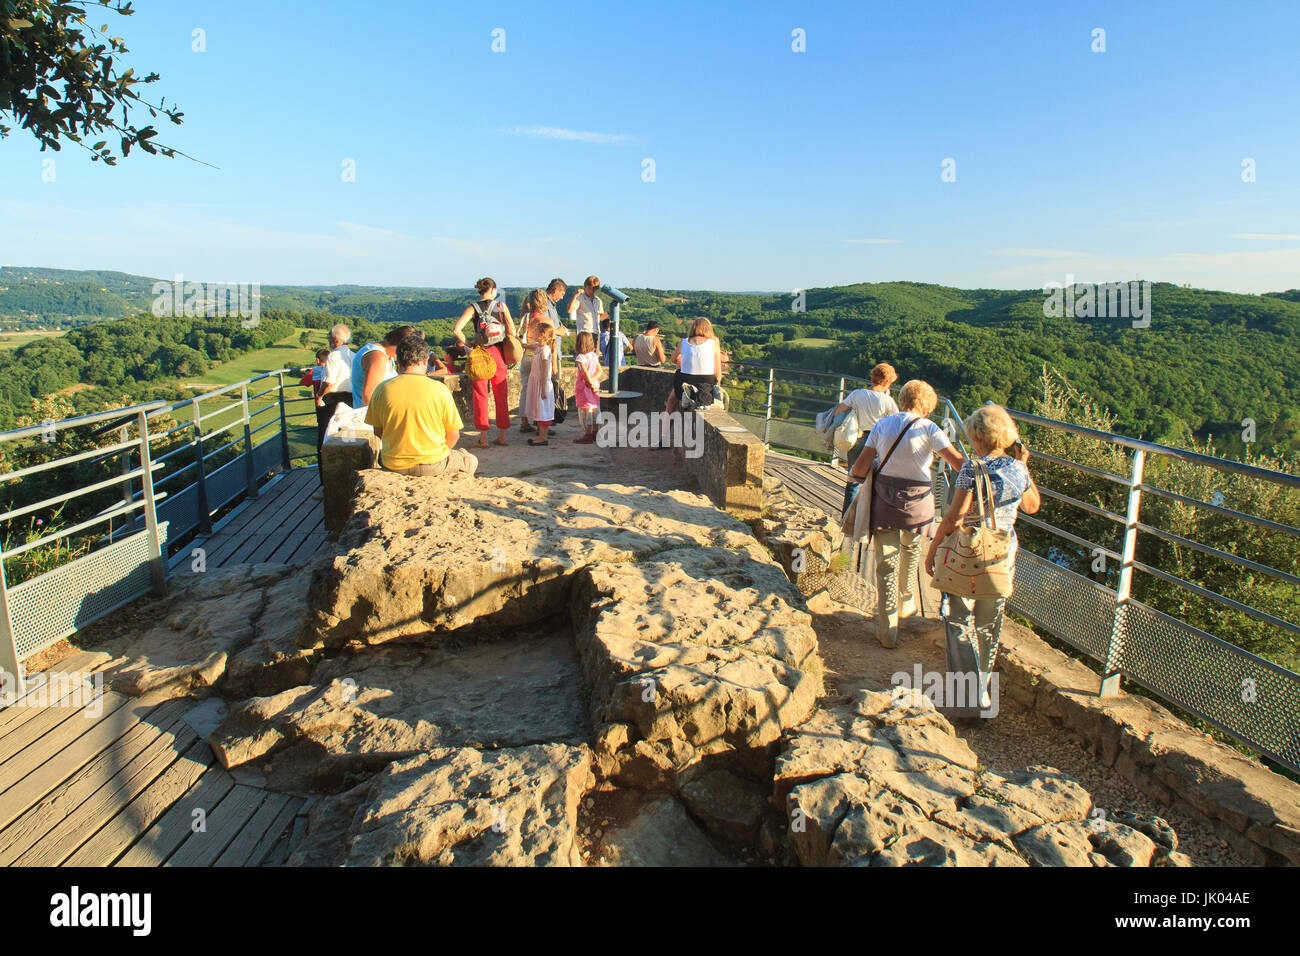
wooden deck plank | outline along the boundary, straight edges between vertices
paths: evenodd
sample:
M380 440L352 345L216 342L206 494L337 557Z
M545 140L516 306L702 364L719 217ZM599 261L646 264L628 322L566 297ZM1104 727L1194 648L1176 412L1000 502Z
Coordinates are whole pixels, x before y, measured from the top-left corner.
M319 506L319 502L312 502L308 492L291 485L281 491L273 507L258 516L256 521L234 529L225 529L220 534L221 544L209 551L208 560L210 565L223 566L229 564L250 563L250 556L255 555L264 538L282 533L286 524L304 504Z
M248 500L214 529L213 533L205 538L202 545L208 552L208 563L215 566L227 557L231 549L244 540L245 532L262 527L274 527L280 511L297 498L294 475L290 474L263 488L258 498Z
M292 820L302 799L286 794L267 792L263 803L245 825L239 831L229 845L212 865L220 867L256 865L266 854Z
M114 867L162 865L191 835L195 819L194 811L201 809L208 817L235 785L233 778L223 770L211 766L180 799L172 803L120 859L113 863Z
M289 532L263 560L274 563L288 563L289 557L305 543L307 536L307 532ZM269 542L274 545L275 541Z
M62 724L75 720L75 733L72 740L86 730L88 719L83 713L85 706L75 706L70 696L42 708L32 708L30 717L14 726L0 740L0 796L31 767L30 753L17 757L48 734L54 734ZM120 707L127 699L119 695L109 696L111 692L105 690L100 713L101 718Z
M106 692L104 712L98 717L91 719L78 716L61 724L22 754L19 759L11 761L0 768L0 826L7 826L27 809L34 805L131 729L155 708L150 705L142 705L113 694L122 702L111 701Z
M327 533L323 528L323 517L319 528L308 533L302 544L290 555L285 559L286 563L301 563L307 561L311 556L316 554L327 541Z
M259 519L265 510L276 506L283 491L291 485L296 473L292 471L288 473L283 472L260 489L256 498L246 497L239 507L232 511L214 526L213 537L229 531L236 531Z
M249 858L249 865L264 866L284 866L287 862L294 835L299 819L305 817L313 802L311 798L295 798L290 800L268 830L264 840Z
M215 761L210 745L204 740L197 740L142 792L116 814L89 840L80 847L64 864L73 866L107 866L123 854L128 848L201 780ZM226 774L228 785L234 784Z
M275 490L273 495L264 494L268 499L266 507L256 514L251 514L247 520L222 529L236 534L261 527L272 527L271 521L282 522L284 515L317 488L311 476L301 472L294 472L283 480Z
M321 502L310 499L310 488L303 489L303 497L291 503L291 507L268 518L265 524L247 532L247 537L234 548L218 559L224 564L245 563L256 563L266 561L283 562L271 556L284 544L286 537L295 533L300 525L313 521L318 515L323 523L323 513Z
M160 706L146 722L141 722L72 778L0 834L0 865L58 865L78 848L198 738L182 717L192 702L179 699Z
M262 533L282 532L287 533L299 530L301 526L317 515L323 520L323 503L310 497L316 489L313 485L304 484L295 490L293 500L293 507L280 513L279 522L273 526L268 524L261 527Z
M12 733L17 732L20 726L52 709L64 711L64 717L69 709L63 702L73 695L77 687L71 682L60 681L54 700L47 700L49 684L42 688L36 688L29 685L27 692L20 700L0 713L0 764L8 757L4 745L5 739ZM59 671L60 676L75 673L75 671Z
M174 852L168 855L163 865L171 867L213 866L225 850L248 825L268 796L267 791L237 783L218 804L206 807L205 829L196 833L190 826L184 840Z

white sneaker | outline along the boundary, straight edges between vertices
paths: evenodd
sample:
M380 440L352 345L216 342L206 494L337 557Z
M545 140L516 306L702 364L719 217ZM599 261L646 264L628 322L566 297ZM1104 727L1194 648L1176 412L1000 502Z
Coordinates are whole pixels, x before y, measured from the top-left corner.
M917 612L916 601L914 596L901 599L898 611L899 618L909 618L915 616Z

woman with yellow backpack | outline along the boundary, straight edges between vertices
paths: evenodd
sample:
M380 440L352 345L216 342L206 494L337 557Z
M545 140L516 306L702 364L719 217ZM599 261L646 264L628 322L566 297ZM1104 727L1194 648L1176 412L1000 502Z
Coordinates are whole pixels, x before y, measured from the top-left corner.
M507 366L518 359L517 353L508 357L503 353L504 349L518 350L518 337L508 307L497 295L497 286L492 278L482 278L475 285L481 299L464 310L452 332L461 345L467 344L463 328L473 320L476 340L466 363L466 376L472 381L472 403L475 426L480 433L477 448L487 448L490 428L488 409L489 388L494 401L498 434L494 444L507 446L506 433L510 426L507 374Z

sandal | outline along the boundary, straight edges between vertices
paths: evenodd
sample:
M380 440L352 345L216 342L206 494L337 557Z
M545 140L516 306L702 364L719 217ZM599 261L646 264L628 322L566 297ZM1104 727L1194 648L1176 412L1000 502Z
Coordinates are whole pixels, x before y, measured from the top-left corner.
M530 439L527 441L527 445L536 447L539 446L545 446L549 445L549 440L536 440Z
M519 431L522 433L530 433L536 430L531 424L527 423L520 424Z

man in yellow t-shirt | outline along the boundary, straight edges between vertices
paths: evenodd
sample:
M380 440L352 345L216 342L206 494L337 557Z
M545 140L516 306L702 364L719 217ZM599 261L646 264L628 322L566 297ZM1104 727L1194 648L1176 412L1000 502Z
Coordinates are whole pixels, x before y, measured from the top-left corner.
M427 376L429 348L423 336L409 335L399 342L396 349L398 375L381 383L374 391L367 409L366 420L381 442L380 464L386 470L401 474L431 476L460 472L474 475L478 462L475 456L455 447L463 424L447 385Z

